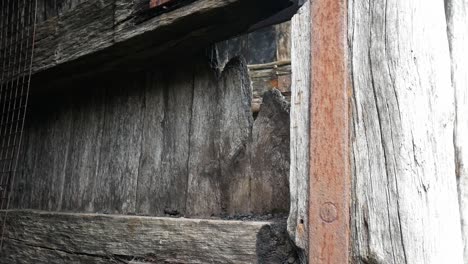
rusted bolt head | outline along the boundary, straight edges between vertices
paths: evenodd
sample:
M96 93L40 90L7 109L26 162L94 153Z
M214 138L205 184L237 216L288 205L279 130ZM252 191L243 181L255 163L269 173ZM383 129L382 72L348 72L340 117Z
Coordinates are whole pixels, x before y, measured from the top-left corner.
M320 217L323 221L327 223L331 223L335 221L338 217L338 211L336 207L333 203L329 202L323 203L320 209Z

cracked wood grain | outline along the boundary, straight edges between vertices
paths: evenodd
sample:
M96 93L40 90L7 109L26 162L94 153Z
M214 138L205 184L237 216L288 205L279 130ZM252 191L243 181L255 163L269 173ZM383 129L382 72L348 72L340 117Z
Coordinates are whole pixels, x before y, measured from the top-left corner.
M309 148L310 110L310 64L311 50L310 41L311 37L310 32L310 3L308 0L293 18L291 24L292 46L291 55L292 80L291 95L291 116L290 133L291 137L290 152L291 157L290 174L290 199L291 203L288 221L288 231L296 246L300 248L304 254L308 251L308 224L309 178ZM302 256L304 264L306 256Z
M454 143L455 97L460 98L451 87L451 63L443 1L405 1L387 0L383 1L348 1L348 35L352 88L352 147L351 151L353 183L352 225L353 249L353 263L463 263L461 228L457 192Z
M23 210L11 210L9 214L2 257L0 263L124 263L269 263L276 264L285 263L295 255L286 233L284 224L280 222L252 222L165 218L107 215L44 212Z
M454 90L455 110L454 138L456 174L458 182L458 187L462 228L462 233L464 241L464 264L468 263L468 139L466 135L468 134L468 63L466 59L468 56L468 51L466 48L468 44L468 2L464 0L445 0L447 22L448 38L451 52L452 86Z

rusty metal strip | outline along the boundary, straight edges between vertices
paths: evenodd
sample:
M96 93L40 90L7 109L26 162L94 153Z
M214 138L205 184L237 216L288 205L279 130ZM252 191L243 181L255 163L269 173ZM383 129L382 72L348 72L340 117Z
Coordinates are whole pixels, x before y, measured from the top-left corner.
M350 261L350 197L351 189L349 155L348 79L346 37L346 0L313 0L311 4L311 43L312 47L311 70L311 94L310 173L309 226L309 263L318 264L344 264Z
M155 8L159 6L163 6L168 3L170 2L174 2L176 0L151 0L150 3L150 8Z

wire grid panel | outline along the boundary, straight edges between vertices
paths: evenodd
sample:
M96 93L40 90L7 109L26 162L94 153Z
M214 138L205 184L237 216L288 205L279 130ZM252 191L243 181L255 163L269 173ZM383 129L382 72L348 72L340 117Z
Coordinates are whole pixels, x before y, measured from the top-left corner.
M19 156L19 152L27 107L32 61L34 47L34 35L36 16L36 1L26 0L0 0L0 117L0 209L8 209L11 195L11 189L14 179Z

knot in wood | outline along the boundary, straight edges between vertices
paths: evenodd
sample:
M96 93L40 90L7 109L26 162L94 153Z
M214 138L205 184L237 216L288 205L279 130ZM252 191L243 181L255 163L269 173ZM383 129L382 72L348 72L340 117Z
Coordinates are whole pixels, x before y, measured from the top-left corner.
M338 211L336 207L333 203L329 202L327 202L322 205L320 209L320 217L323 221L327 223L331 223L335 221L338 217Z

